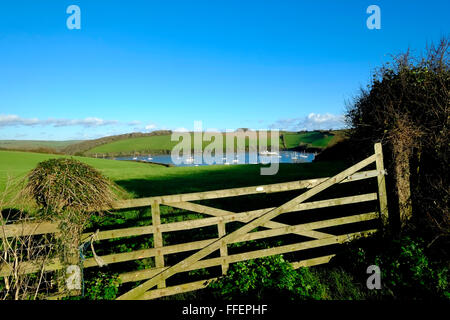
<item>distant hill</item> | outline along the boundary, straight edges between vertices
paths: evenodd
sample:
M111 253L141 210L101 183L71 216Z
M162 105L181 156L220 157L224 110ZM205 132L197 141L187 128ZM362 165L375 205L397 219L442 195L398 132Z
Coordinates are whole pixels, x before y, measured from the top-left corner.
M161 130L148 133L137 132L105 137L97 139L89 140L51 141L25 140L0 140L0 149L38 152L43 153L61 153L70 155L103 156L126 156L136 154L169 154L178 141L171 141L172 130ZM320 151L333 145L340 141L344 140L345 134L345 130L322 130L318 131L309 131L298 132L280 131L280 138L279 145L281 150L293 150ZM203 141L203 148L211 143ZM271 143L269 134L268 148L270 149ZM249 142L247 138L245 144L248 148ZM244 133L246 134L250 133L248 129ZM225 142L225 133L222 133ZM191 131L191 138L193 134Z
M84 141L80 143L68 146L64 151L69 154L85 155L90 156L127 156L137 154L169 154L178 141L171 141L171 131L156 131L151 133L135 133L106 137L100 139ZM331 131L325 130L320 131L302 132L292 132L284 131L280 132L280 149L289 150L296 150L319 151L344 139L344 130L335 130ZM212 142L203 142L203 148ZM248 139L246 139L245 147L248 147ZM268 149L271 145L270 139L268 142ZM193 142L192 133L191 131L191 141ZM223 133L224 137L225 142L225 133Z
M170 136L173 131L167 130L158 130L160 131L155 131L148 133L143 133L139 132L117 135L104 137L97 139L89 140L85 140L76 144L69 145L62 150L64 153L74 155L80 155L84 154L88 151L100 146L118 141L123 140L141 137L160 136Z
M64 148L82 142L83 140L54 141L34 140L0 140L0 149L7 150L31 151L35 152L48 153L62 153Z
M292 132L283 132L282 137L283 142L285 149L292 150L301 150L320 151L335 144L340 141L344 140L345 136L345 130L322 130L318 131Z

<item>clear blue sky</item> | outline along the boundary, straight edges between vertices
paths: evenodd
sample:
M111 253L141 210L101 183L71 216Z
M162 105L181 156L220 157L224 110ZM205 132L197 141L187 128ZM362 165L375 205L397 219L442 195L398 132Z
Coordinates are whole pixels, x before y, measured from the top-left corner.
M251 0L117 1L14 0L0 3L0 139L48 139L55 140L89 138L112 134L159 129L193 128L194 120L202 120L204 128L233 129L240 127L290 129L339 127L339 120L345 109L345 101L357 94L359 87L368 85L371 71L389 58L387 54L405 51L409 47L419 54L428 43L450 33L450 0L406 1L281 1ZM81 30L69 30L66 26L66 8L73 3L81 8ZM381 30L368 30L366 8L373 3L381 7Z

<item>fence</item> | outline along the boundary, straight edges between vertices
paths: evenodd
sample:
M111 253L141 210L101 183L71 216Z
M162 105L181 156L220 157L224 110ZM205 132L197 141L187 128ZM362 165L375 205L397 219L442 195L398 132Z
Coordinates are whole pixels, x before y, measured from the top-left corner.
M338 244L377 232L378 228L336 235L322 230L326 228L348 225L373 220L379 220L386 225L388 217L382 149L380 144L375 144L375 153L369 157L332 177L312 179L249 187L125 200L117 202L113 209L119 209L151 207L152 224L147 226L133 227L95 232L95 241L99 241L134 236L153 235L154 248L104 255L100 257L107 265L148 258L154 258L156 267L119 274L122 283L147 280L140 285L121 295L118 299L151 299L204 288L216 277L169 286L165 283L170 277L183 272L212 267L220 267L222 274L226 273L229 265L236 262L279 254L283 254ZM263 194L278 193L297 190L307 190L279 206L240 212L235 212L193 202L197 201ZM292 225L275 221L273 219L284 213L295 213L309 210L369 202L376 201L378 210L357 214ZM372 178L377 180L377 192L306 202L310 198L337 184L345 184ZM255 240L265 239L287 235L302 235L302 241L239 253L229 253L230 245ZM217 227L217 237L202 240L170 245L164 243L163 234L178 231L195 229L210 226ZM30 234L58 233L57 224L46 222L38 224L14 224L3 226L3 233L8 237ZM177 222L161 223L160 206L167 206L198 213L209 217ZM335 253L291 262L294 268L328 263ZM172 265L166 265L165 259L168 255L196 251ZM45 265L45 271L59 270L63 267L56 258ZM26 273L36 272L38 267L31 262L25 262L19 272ZM82 262L84 268L99 266L95 258L88 258ZM227 233L226 224L240 222L241 226L233 231ZM6 264L0 267L0 277L7 275L12 271ZM377 168L370 170L360 171L374 162ZM82 239L89 239L94 233L84 233ZM217 253L219 257L207 257L213 253Z

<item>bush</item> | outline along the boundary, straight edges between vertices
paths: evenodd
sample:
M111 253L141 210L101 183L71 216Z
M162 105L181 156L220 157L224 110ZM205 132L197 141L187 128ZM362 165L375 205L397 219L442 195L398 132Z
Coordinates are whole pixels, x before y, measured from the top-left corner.
M316 300L326 298L326 287L321 284L316 274L312 272L307 268L301 268L298 270L294 270L291 264L284 260L281 255L269 257L241 262L232 265L227 274L211 284L207 290L216 298L228 300L235 299L254 299L261 300L265 299L276 300L307 300L311 299Z
M446 37L436 46L430 46L423 57L412 57L409 52L395 57L375 72L371 84L358 95L348 108L346 119L351 128L351 143L354 154L369 154L373 153L372 144L381 141L385 147L385 164L388 171L388 193L395 196L390 199L390 212L400 211L400 226L415 230L431 241L437 237L449 239L450 233L450 213L448 206L450 199L448 170L449 166L450 142L449 128L450 120L450 38ZM444 246L448 247L448 241Z
M418 298L425 299L433 297L443 297L448 296L449 292L448 273L448 268L431 263L425 253L425 248L422 239L414 240L407 236L394 241L392 245L384 252L376 256L375 260L375 264L379 266L381 270L382 279L384 279L385 286L391 290L400 298Z
M58 159L51 159L40 163L27 175L28 181L24 192L34 198L39 205L53 213L60 213L64 211L74 211L82 213L102 210L109 207L115 201L115 196L112 190L114 186L112 182L95 169L75 159L60 158Z
M90 272L86 273L84 283L84 295L74 296L68 296L63 298L63 300L115 300L119 289L120 281L118 274L107 272L100 272Z
M341 261L337 261L360 281L361 284L365 283L368 276L365 272L368 266L373 265L380 267L381 275L381 282L382 286L381 290L369 290L367 297L371 299L446 299L450 298L449 289L449 270L447 261L432 261L423 240L419 238L413 238L409 236L403 236L397 239L373 239L372 242L360 243L355 243L349 246L349 250L340 257ZM367 249L361 249L362 245Z
M322 284L327 287L327 299L332 300L363 300L367 298L368 291L364 284L360 283L356 281L353 275L347 271L340 267L335 267L326 266L322 267L317 267L314 271L318 276Z
M113 300L117 297L118 289L120 284L120 280L117 274L113 274L102 272L98 272L96 276L90 279L85 281L85 294L84 298L90 300Z

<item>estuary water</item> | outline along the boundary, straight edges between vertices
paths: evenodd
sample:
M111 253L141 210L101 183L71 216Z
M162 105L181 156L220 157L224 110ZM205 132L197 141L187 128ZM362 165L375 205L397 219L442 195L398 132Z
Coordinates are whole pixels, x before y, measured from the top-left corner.
M315 155L312 153L305 153L290 151L281 151L276 154L251 154L248 152L236 153L227 157L225 153L218 162L214 161L211 163L207 163L201 159L201 155L197 157L193 155L190 157L184 157L172 159L171 155L150 155L152 154L121 157L115 157L114 160L122 160L158 163L177 166L191 166L214 165L227 165L250 164L265 164L277 161L280 163L302 163L313 162Z

